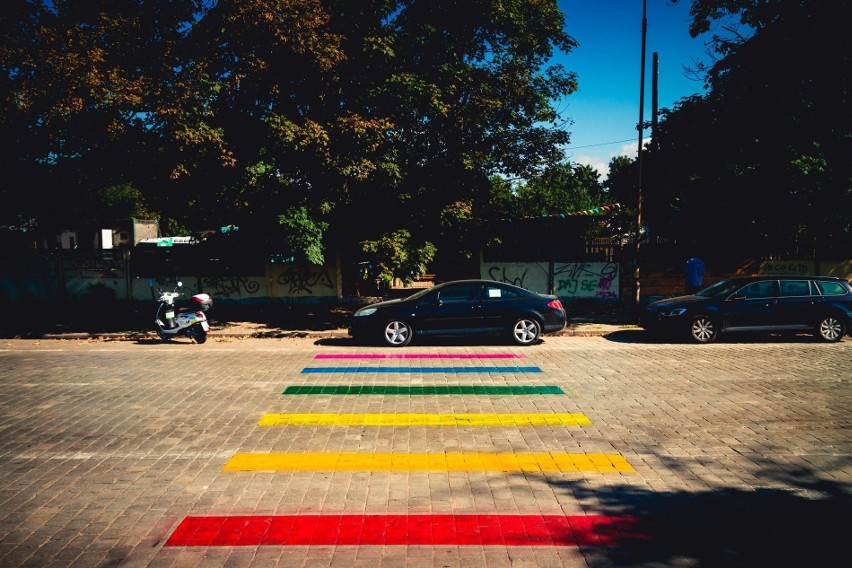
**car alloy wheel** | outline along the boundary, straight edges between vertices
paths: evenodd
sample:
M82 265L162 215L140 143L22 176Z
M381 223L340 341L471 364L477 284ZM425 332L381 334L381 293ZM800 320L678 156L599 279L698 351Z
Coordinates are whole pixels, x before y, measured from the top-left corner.
M389 346L399 347L407 345L411 341L413 334L413 329L403 321L395 320L388 323L384 330L384 340Z
M845 333L845 326L841 320L834 316L827 316L821 319L817 327L817 333L820 339L827 342L836 342L841 340Z
M539 337L541 329L540 325L536 320L523 318L518 320L513 327L512 332L512 336L516 343L523 345L529 345L535 342Z
M693 319L690 330L692 338L699 343L710 343L716 339L718 332L715 322L709 316L699 315Z

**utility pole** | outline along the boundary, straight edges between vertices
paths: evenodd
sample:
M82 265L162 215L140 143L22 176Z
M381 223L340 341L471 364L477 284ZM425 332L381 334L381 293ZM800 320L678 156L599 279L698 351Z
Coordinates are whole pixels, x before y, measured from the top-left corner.
M643 138L645 78L647 19L647 0L643 0L642 34L641 45L640 88L637 167L638 171L637 198L634 268L634 283L635 293L634 304L638 309L640 302L641 295L640 272L640 245L643 198L643 174L642 170L643 162Z
M658 52L652 52L652 111L651 134L652 140L655 139L658 126L658 85L659 61Z

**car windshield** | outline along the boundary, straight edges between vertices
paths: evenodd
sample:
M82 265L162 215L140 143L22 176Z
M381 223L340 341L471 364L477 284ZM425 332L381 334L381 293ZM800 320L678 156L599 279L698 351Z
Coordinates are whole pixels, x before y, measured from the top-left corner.
M431 288L425 288L407 297L405 301L414 300L418 300L422 298L428 294L432 293L437 287Z
M729 296L743 286L744 282L737 280L725 280L712 285L697 292L696 295L704 297L714 298L718 299L725 298Z

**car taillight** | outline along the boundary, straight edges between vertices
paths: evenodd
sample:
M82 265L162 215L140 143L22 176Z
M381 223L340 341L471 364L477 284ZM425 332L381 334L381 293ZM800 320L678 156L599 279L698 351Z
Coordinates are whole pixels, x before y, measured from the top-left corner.
M559 299L554 299L556 300L553 300L548 303L548 307L555 309L563 310L564 312L564 308Z

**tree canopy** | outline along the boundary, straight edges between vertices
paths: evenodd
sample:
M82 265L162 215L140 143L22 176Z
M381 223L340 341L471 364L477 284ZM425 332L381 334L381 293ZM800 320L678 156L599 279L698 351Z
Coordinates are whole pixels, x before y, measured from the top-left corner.
M269 241L269 248L298 245L313 261L320 260L331 239L343 244L404 234L424 243L436 220L487 198L491 174L524 175L560 160L567 137L552 102L576 89L575 75L549 61L555 50L568 51L576 44L563 30L564 17L553 0L244 0L239 2L140 0L105 2L12 0L0 16L0 134L7 143L2 165L11 175L3 187L5 225L33 219L46 231L55 230L81 216L92 217L107 187L125 187L135 203L125 203L127 216L141 209L198 229L233 223ZM382 223L365 222L380 208ZM284 222L280 216L297 211L298 220ZM296 229L300 238L286 237Z
M796 256L847 254L852 247L852 164L848 157L852 151L852 115L849 100L852 83L852 49L847 23L852 10L848 3L814 0L800 2L743 0L693 1L693 35L715 28L711 46L717 59L707 70L708 94L686 98L665 114L647 154L648 222L654 232L682 239L692 246L711 251L734 251L738 254ZM712 26L732 19L742 27Z
M490 229L499 219L553 214L613 202L633 203L637 165L624 157L613 161L605 183L591 169L564 161L568 118L558 114L554 102L577 89L577 76L553 61L553 54L575 48L556 0L240 0L127 0L121 1L9 0L0 14L0 134L3 144L0 226L35 226L49 235L80 221L151 215L191 231L231 225L271 253L322 262L330 249L352 256L385 253L386 266L408 277L429 259L447 269L476 259L478 248L496 235ZM699 70L710 90L667 108L645 156L646 222L653 233L714 250L736 249L737 254L830 254L852 248L852 115L849 111L852 52L847 26L852 6L828 0L692 0L692 34L711 33L712 63ZM614 234L629 234L627 210L607 228Z

